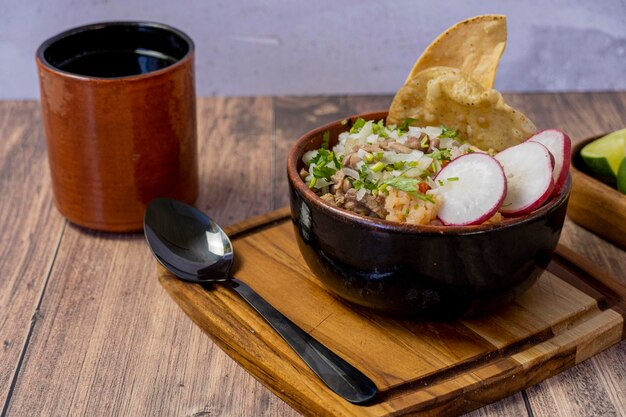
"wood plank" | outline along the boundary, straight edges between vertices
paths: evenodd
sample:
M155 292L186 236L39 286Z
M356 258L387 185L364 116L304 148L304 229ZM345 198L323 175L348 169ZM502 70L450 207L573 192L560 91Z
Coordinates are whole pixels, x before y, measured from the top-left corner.
M120 416L159 415L243 415L294 416L295 412L263 387L210 341L178 308L164 292L155 280L155 262L140 234L118 235L91 232L71 226L65 232L40 311L40 317L34 329L8 412L12 416L55 415L97 415ZM271 99L203 99L199 101L200 168L201 188L198 206L224 224L238 221L256 212L264 212L270 209L270 193L271 161L267 157L271 144Z
M65 222L52 204L51 191L39 103L34 101L14 102L0 102L0 210L0 269L2 273L0 280L0 413L3 409L12 389L12 384L20 363L21 355L29 339L31 324L36 324L40 317L37 310L63 230Z

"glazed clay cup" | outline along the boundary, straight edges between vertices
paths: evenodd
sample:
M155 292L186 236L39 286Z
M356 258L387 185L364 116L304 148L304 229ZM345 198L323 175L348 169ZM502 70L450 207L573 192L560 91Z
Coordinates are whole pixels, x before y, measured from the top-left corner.
M141 230L145 208L153 198L169 197L192 203L196 198L198 189L194 68L194 46L192 40L180 31L162 24L141 22L110 22L89 25L66 31L44 42L37 51L36 58L39 72L41 100L53 191L56 205L61 213L74 224L97 230L120 232Z

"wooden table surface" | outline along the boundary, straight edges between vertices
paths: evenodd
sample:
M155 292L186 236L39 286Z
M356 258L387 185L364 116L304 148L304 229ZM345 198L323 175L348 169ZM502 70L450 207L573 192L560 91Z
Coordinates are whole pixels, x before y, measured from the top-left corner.
M0 105L0 416L295 416L299 414L244 371L189 320L158 284L155 262L141 234L105 234L82 229L66 222L53 205L40 109L37 101L6 101ZM361 112L388 108L390 96L308 97L204 98L198 100L200 175L201 190L197 205L225 226L288 204L285 157L292 143L302 133L319 124ZM622 342L587 361L520 393L470 413L476 416L626 416L626 342ZM540 128L561 127L575 140L626 126L626 92L505 95L509 103L525 112ZM626 253L567 220L561 240L626 283Z

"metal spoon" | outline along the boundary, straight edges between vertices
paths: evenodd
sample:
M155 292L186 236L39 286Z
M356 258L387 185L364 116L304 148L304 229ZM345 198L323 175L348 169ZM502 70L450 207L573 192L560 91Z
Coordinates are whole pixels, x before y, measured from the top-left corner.
M171 199L156 199L151 202L147 208L144 219L144 231L148 244L158 261L167 269L179 278L190 282L199 283L221 282L234 290L246 301L268 322L330 389L351 403L362 404L372 399L377 393L377 388L370 379L301 329L254 292L248 285L229 275L234 259L233 247L228 237L219 226L206 215L195 208L179 201Z

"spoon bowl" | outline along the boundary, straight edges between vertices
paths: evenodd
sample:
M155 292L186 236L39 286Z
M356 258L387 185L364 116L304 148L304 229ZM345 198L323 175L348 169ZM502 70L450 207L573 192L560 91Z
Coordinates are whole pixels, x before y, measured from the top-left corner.
M210 219L207 215L191 206L177 200L160 198L152 201L145 214L144 221L144 231L149 244L156 256L178 270L186 273L187 278L179 277L191 282L201 282L228 279L234 260L233 248L229 238L217 224Z
M377 393L377 388L369 378L304 331L269 304L245 283L230 275L234 259L234 251L230 240L218 224L205 214L191 206L173 199L155 199L148 205L144 218L144 231L147 242L156 259L169 271L182 280L198 283L220 282L236 292L267 321L294 350L320 379L333 391L348 401L355 404L363 404L372 400Z

